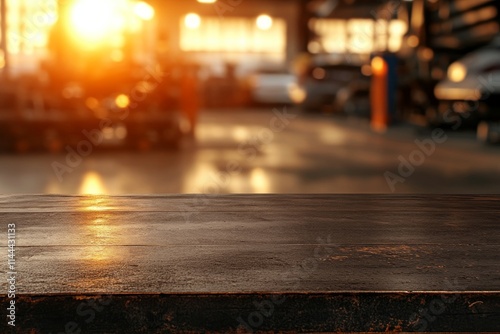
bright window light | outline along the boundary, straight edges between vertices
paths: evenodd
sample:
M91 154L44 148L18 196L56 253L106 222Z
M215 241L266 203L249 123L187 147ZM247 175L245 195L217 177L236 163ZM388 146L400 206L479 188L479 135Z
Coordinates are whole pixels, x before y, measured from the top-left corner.
M191 14L186 15L184 22L185 26L189 29L190 29L194 30L199 28L201 24L201 19L199 15L194 13L189 13Z
M148 21L152 20L155 14L155 11L153 7L147 3L142 1L139 2L134 5L134 13L140 18L146 21Z
M268 15L264 15L266 14L258 16L258 17L256 21L257 27L262 30L268 30L272 27L273 23L273 19Z

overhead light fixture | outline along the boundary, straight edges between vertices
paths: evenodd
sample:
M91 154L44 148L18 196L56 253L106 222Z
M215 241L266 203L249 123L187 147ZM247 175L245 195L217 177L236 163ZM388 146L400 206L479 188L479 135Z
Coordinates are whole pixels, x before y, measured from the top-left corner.
M184 22L185 26L189 29L194 30L199 28L201 24L201 19L199 15L194 13L191 13L187 14L184 20Z
M463 81L467 76L467 67L463 64L460 62L454 62L449 68L448 72L448 76L451 81L455 83L459 83Z
M273 19L268 15L265 14L258 16L256 22L258 28L262 30L268 30L272 27L273 23Z
M197 2L207 4L212 4L216 2L218 0L197 0Z
M120 10L124 2L113 0L78 0L73 2L70 9L69 24L74 35L85 47L93 47L96 43L100 43L115 35L115 33L126 27L126 18Z
M155 11L153 7L147 3L143 1L139 1L141 2L136 3L134 7L134 12L137 16L146 21L148 21L152 20L155 14Z
M371 64L372 73L378 76L386 75L387 73L387 65L386 61L382 58L378 56L376 57L374 57Z

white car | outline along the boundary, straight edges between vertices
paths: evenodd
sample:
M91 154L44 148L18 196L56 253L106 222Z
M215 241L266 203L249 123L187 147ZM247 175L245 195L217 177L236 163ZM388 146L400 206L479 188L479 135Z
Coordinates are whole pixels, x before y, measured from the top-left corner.
M487 104L489 108L488 112L491 116L496 118L496 113L500 117L499 106L497 102L500 95L500 35L489 45L469 54L460 60L450 65L446 79L440 82L435 89L435 95L437 99L444 103L450 104L451 110L458 113L479 111L479 106L477 102L483 102ZM470 105L476 105L478 110L470 110L460 107L460 103L455 102L467 101L474 102Z
M266 104L291 104L292 102L290 99L288 91L290 86L295 82L295 76L286 72L272 71L260 71L250 76L250 87L252 102Z
M467 119L478 123L477 134L479 140L488 143L495 143L500 142L500 35L487 46L469 54L462 59L450 65L446 79L439 83L435 89L435 96L440 102L440 117L446 121L454 119L453 115L443 116L447 113L461 114ZM460 124L462 120L455 119Z

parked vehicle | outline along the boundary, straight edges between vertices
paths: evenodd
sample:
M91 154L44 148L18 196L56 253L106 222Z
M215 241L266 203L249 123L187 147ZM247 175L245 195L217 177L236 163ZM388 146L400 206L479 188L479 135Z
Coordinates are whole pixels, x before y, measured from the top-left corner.
M491 44L467 55L463 58L450 65L446 78L435 87L435 95L439 102L439 120L447 121L455 117L461 117L470 123L478 124L478 138L486 142L497 142L500 137L498 133L499 126L493 122L500 122L500 36L493 40Z
M290 86L295 82L295 76L285 71L265 70L261 70L251 75L249 81L251 100L252 103L257 104L292 104L288 91Z
M458 61L450 65L446 78L437 84L435 91L436 98L440 101L440 112L448 110L458 114L471 113L483 120L500 120L500 106L498 105L500 94L500 37L497 37L491 44L467 55ZM463 104L468 101L467 105Z
M367 109L369 98L369 94L370 78L362 73L361 66L349 64L313 64L307 72L302 78L298 78L297 82L291 86L289 91L290 97L294 103L304 110L311 111L351 112L356 113L361 112L357 109Z

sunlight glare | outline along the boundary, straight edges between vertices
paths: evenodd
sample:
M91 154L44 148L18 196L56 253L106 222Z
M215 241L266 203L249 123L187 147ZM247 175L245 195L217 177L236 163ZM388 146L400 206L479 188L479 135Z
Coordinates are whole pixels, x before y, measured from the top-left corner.
M100 175L94 172L89 172L84 175L84 176L80 189L79 193L83 195L97 195L106 194L106 190L104 184Z
M126 19L122 12L123 6L127 4L126 0L77 0L71 9L70 16L70 23L73 31L80 40L86 44L94 42L101 42L105 39L110 37L115 33L123 29L126 24Z
M189 13L191 14L186 15L185 20L184 22L186 27L189 29L194 30L199 28L201 24L201 20L200 16L194 13Z
M155 15L155 11L153 7L147 3L143 1L139 1L134 7L134 12L137 16L143 20L148 21L152 20Z
M273 25L273 19L268 15L263 14L258 17L256 21L257 27L262 30L269 30Z

